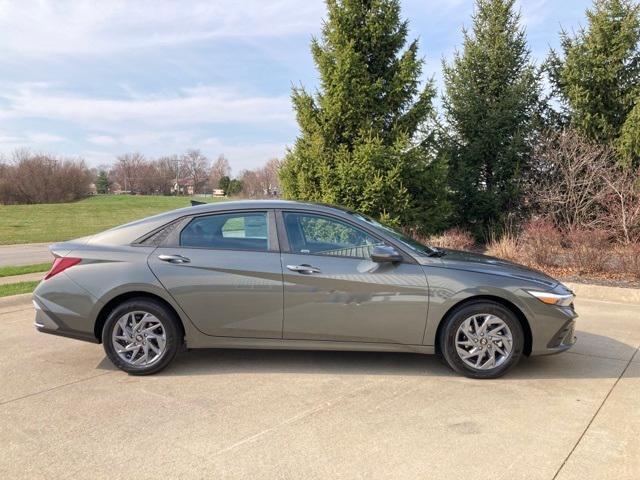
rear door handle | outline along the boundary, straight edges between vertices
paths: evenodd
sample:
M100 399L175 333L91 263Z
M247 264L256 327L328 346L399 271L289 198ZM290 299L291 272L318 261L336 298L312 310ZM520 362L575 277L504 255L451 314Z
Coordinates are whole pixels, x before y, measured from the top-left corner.
M190 263L190 259L186 257L177 254L173 255L162 254L158 256L159 259L166 262L179 264L186 263Z
M320 269L307 264L302 264L300 265L288 265L286 266L289 270L305 274L317 273L321 273Z

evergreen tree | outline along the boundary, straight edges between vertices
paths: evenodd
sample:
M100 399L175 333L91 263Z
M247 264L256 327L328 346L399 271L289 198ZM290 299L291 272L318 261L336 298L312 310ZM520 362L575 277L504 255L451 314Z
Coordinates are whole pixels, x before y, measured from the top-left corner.
M626 118L621 130L620 135L616 141L616 149L619 155L621 165L626 166L640 167L640 93L636 99L634 107Z
M109 193L111 183L106 172L104 170L100 170L96 178L95 184L97 193L102 194Z
M500 227L508 214L519 207L521 198L520 178L529 163L538 114L540 85L538 73L531 61L524 31L519 24L520 16L514 10L514 0L478 0L473 18L473 28L471 32L464 30L463 53L456 52L452 64L444 64L445 99L443 104L450 134L445 149L449 157L450 185L455 200L456 222L472 230L477 235L487 234L488 229Z
M242 192L243 186L243 184L241 180L237 179L231 179L229 182L227 190L225 192L226 195L236 195Z
M218 188L222 189L226 195L228 194L229 186L231 182L231 178L227 175L223 175L220 179L218 183Z
M413 40L405 50L408 24L400 18L399 0L327 0L328 19L324 25L321 39L312 39L311 51L320 76L320 88L314 96L301 87L293 89L292 98L301 132L294 146L287 154L280 173L284 196L289 198L325 202L346 206L385 220L426 231L442 228L449 210L446 200L445 180L446 168L433 152L435 113L431 102L436 92L431 81L421 88L420 79L423 62L418 56L418 42Z
M569 123L586 137L599 143L617 148L624 163L638 163L640 159L639 139L640 135L640 53L639 49L640 31L640 4L629 0L595 0L592 9L586 11L588 25L572 36L563 31L561 35L562 56L552 51L549 62L550 75L556 92L564 104Z

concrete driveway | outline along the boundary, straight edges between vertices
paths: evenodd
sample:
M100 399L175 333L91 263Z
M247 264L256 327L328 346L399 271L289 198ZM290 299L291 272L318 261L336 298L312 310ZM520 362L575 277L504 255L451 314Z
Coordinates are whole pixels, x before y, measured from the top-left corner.
M30 304L26 302L0 310L0 478L25 479L85 478L90 479L212 478L283 479L431 479L560 479L639 478L640 466L640 306L579 299L579 343L571 353L525 360L508 377L495 381L474 381L454 375L435 358L406 354L207 350L180 354L175 364L162 374L150 377L133 377L114 370L99 346L36 333Z

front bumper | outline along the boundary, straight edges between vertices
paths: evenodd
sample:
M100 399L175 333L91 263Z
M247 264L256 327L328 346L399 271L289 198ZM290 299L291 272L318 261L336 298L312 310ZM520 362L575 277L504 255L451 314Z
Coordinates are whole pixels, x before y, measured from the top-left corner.
M546 355L564 352L573 346L577 340L575 335L576 319L578 316L573 307L553 307L541 303L538 312L534 315L531 327L533 336L532 355Z
M577 339L575 335L575 329L576 321L573 319L567 322L554 336L547 344L547 352L543 352L549 354L560 353L569 349L576 343Z

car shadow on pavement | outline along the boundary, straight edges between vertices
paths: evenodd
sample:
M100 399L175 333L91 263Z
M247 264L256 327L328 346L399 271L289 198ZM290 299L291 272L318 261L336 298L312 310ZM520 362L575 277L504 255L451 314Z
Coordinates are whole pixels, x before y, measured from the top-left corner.
M166 370L166 375L217 374L242 373L280 373L346 375L390 375L413 376L433 375L442 376L452 375L454 373L434 355L425 355L409 353L380 352L335 351L272 350L234 349L208 349L206 350L193 350L178 356L172 366Z
M237 374L241 373L264 374L281 373L346 375L388 375L411 376L458 376L449 369L438 356L407 353L380 352L276 350L238 349L196 349L178 354L172 365L158 375L168 376ZM538 379L618 378L637 348L606 336L578 331L578 344L573 349L563 354L525 358L503 378L520 380ZM106 357L96 368L112 371L112 365Z

